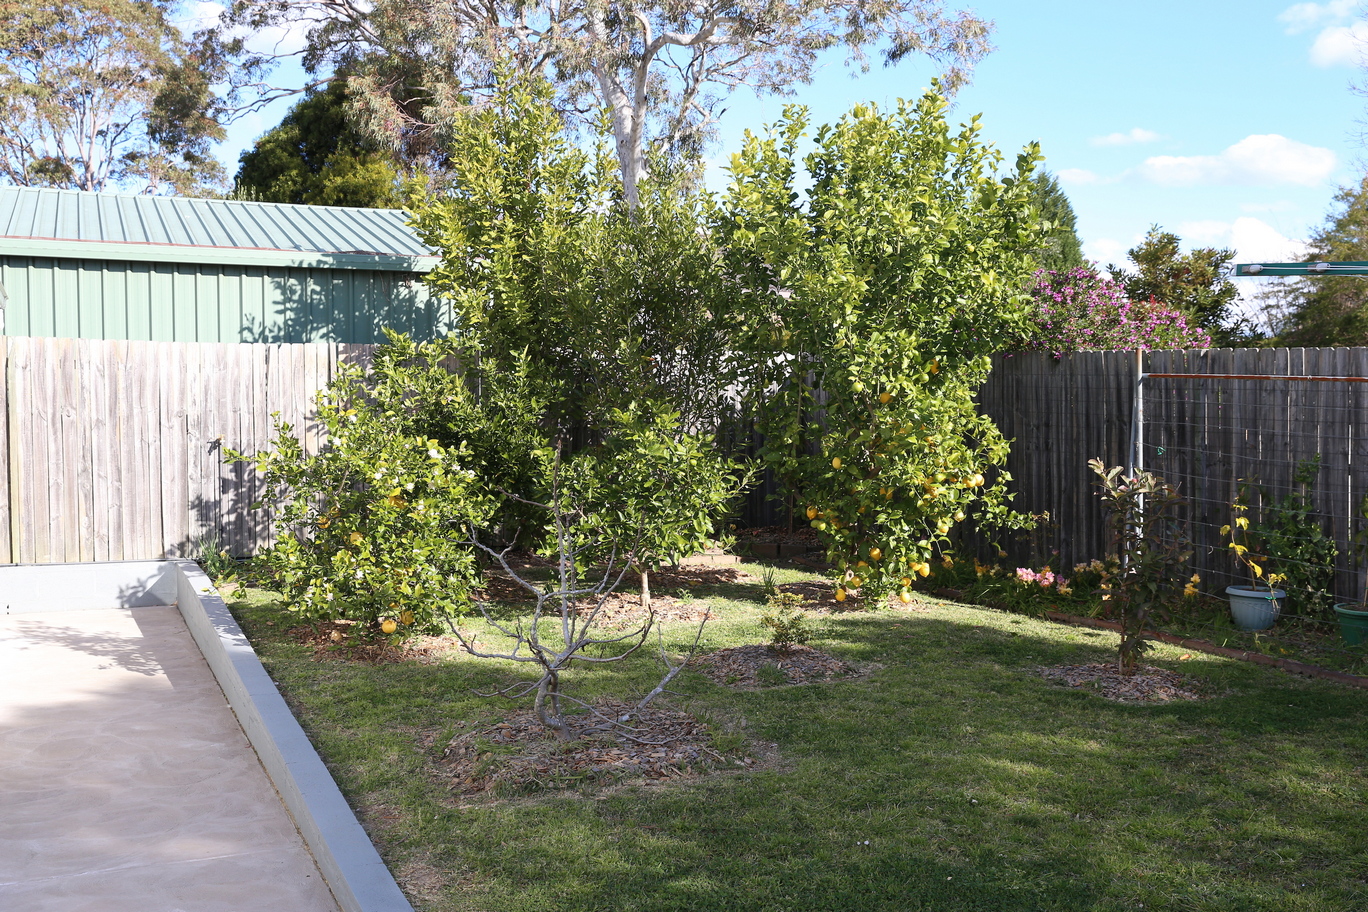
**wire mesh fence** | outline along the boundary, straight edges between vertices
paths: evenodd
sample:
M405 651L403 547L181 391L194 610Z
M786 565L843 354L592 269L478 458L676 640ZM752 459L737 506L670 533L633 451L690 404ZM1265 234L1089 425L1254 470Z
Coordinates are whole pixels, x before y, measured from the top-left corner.
M1034 534L1007 546L1011 560L1068 568L1106 553L1101 511L1087 459L1100 456L1108 465L1139 465L1176 485L1186 501L1181 515L1193 548L1192 566L1204 594L1224 599L1226 587L1260 581L1248 565L1258 565L1264 582L1273 573L1286 594L1276 630L1269 636L1297 639L1333 633L1336 602L1362 602L1365 582L1365 495L1368 491L1368 348L1153 352L1138 363L1134 352L1100 352L1060 357L1034 354L1003 357L980 398L984 408L1015 441L1009 465L1018 507L1042 519ZM1232 544L1248 549L1240 561Z

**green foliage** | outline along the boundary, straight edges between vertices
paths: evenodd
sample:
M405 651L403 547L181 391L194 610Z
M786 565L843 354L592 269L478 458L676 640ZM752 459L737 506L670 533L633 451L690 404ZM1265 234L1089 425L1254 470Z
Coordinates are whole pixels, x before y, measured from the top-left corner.
M1010 176L998 176L1001 155L979 140L978 118L952 133L945 119L947 100L935 90L889 113L858 106L834 126L821 127L799 177L798 147L807 127L806 109L793 106L765 139L748 134L742 152L732 159L733 181L723 205L721 228L728 246L730 271L748 287L736 336L754 409L764 439L761 455L787 487L802 500L845 584L884 594L927 565L934 547L972 511L982 525L1011 523L1003 473L985 480L1005 459L1009 446L989 419L977 413L973 397L990 370L990 355L1021 336L1028 323L1027 282L1040 235L1032 207L1031 173L1040 154L1033 144L1020 155Z
M196 559L203 571L217 585L236 582L238 573L239 565L224 545L221 538L217 533L207 532L199 537L195 545Z
M236 198L282 203L379 208L401 207L400 175L391 157L378 150L373 141L358 131L349 118L346 83L336 79L322 91L313 91L292 107L279 124L266 133L240 155L233 193Z
M1295 346L1368 346L1368 290L1362 278L1329 275L1280 280L1269 288L1284 292L1269 297L1289 299L1275 323L1279 344ZM1341 188L1335 197L1336 210L1329 215L1324 226L1311 237L1305 261L1368 261L1368 173L1357 184Z
M1185 255L1180 252L1181 239L1176 235L1152 225L1143 242L1128 252L1128 257L1135 268L1133 272L1114 265L1106 267L1114 280L1121 284L1129 300L1143 302L1152 300L1179 310L1188 317L1188 323L1206 331L1217 346L1228 346L1248 340L1252 329L1246 322L1232 314L1231 310L1239 291L1227 275L1236 251L1211 248L1195 248Z
M475 558L464 542L471 526L490 522L496 511L471 440L478 437L487 406L477 405L463 378L442 365L454 352L448 343L420 347L399 336L377 351L370 372L345 363L319 399L318 417L328 440L318 453L308 452L290 424L278 423L274 449L253 457L230 452L230 459L253 463L265 476L265 503L275 505L276 545L264 556L287 607L308 619L357 621L374 630L386 617L400 622L400 634L435 630L441 617L462 611L477 580Z
M67 188L89 191L118 188L193 194L214 189L224 172L212 153L212 144L225 136L220 120L224 112L211 87L225 75L219 57L183 36L175 22L176 7L172 2L121 0L53 2L27 0L0 6L0 173L14 185Z
M808 644L815 634L810 625L806 615L802 610L803 598L800 594L785 592L777 592L767 598L765 610L760 616L760 623L771 632L769 648L780 653L788 652L795 646Z
M705 227L701 200L667 184L647 185L638 209L626 210L612 157L604 142L587 151L572 143L552 103L549 84L505 75L498 103L466 114L456 123L448 158L455 186L414 206L416 230L443 258L427 282L456 303L467 337L479 339L485 354L502 360L524 356L541 382L548 404L548 419L569 433L613 424L613 411L648 401L678 414L683 428L714 427L727 377L725 318L737 293L720 268L722 260Z
M1122 673L1134 674L1141 655L1150 648L1144 637L1145 624L1151 612L1158 607L1181 579L1181 568L1191 556L1186 535L1171 513L1184 502L1175 489L1153 473L1142 471L1126 478L1122 467L1106 468L1101 459L1091 459L1088 466L1099 476L1099 493L1105 512L1111 548L1120 569L1111 581L1110 600L1119 607L1122 627L1119 649L1119 668Z
M1033 252L1039 268L1055 272L1063 272L1088 267L1076 229L1077 223L1076 215L1071 203L1054 175L1042 170L1032 178L1032 201L1041 220L1044 233L1040 246Z
M575 518L567 524L567 532L584 563L626 558L637 568L652 569L670 557L683 557L705 550L711 542L714 524L740 486L734 468L717 454L710 437L680 432L678 415L661 411L641 417L622 411L612 414L613 423L599 442L576 453L567 460L562 480L565 500L574 505Z
M1250 537L1256 542L1278 584L1300 601L1304 614L1333 617L1335 569L1339 551L1334 538L1326 534L1323 523L1315 508L1313 492L1320 468L1318 457L1298 463L1294 471L1293 490L1273 501L1264 491L1264 503L1258 522L1249 527Z

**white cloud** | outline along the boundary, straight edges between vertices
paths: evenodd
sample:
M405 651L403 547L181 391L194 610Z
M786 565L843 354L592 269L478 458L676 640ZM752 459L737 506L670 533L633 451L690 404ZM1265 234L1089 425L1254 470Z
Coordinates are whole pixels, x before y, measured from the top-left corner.
M1104 180L1093 172L1083 169L1070 168L1062 170L1056 173L1057 179L1064 185L1082 186L1096 184Z
M1311 62L1316 66L1324 68L1340 65L1357 66L1363 62L1365 46L1368 41L1368 23L1353 21L1360 8L1359 0L1332 0L1326 3L1299 3L1286 9L1278 18L1289 35L1319 29L1310 51Z
M1288 183L1306 186L1316 186L1329 177L1337 165L1335 153L1328 149L1303 144L1276 134L1250 135L1215 156L1158 156L1149 158L1137 169L1140 176L1154 183L1173 187L1217 184L1262 185Z
M1091 145L1100 147L1129 145L1153 142L1162 138L1159 134L1152 131L1137 127L1127 132L1116 132L1104 136L1094 137L1089 141Z
M1278 16L1278 20L1285 24L1287 33L1294 34L1306 31L1329 22L1338 23L1353 16L1358 5L1358 0L1331 0L1325 4L1311 3L1299 3L1290 7Z
M1119 265L1125 263L1127 251L1134 247L1143 237L1137 236L1132 242L1127 243L1107 238L1092 239L1083 244L1083 250L1085 258L1098 264L1101 269L1113 264Z
M1317 36L1310 53L1312 63L1319 67L1326 68L1338 65L1358 66L1363 60L1366 45L1368 45L1368 23L1359 22L1349 26L1338 26L1325 29Z

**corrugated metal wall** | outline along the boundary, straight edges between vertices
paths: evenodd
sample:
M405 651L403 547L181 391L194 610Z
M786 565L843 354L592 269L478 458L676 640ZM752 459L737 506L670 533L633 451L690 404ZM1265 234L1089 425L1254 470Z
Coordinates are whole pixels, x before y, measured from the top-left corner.
M382 326L426 340L442 335L453 329L450 304L431 296L417 275L394 271L129 262L0 256L0 283L8 295L0 331L7 335L148 341L300 343L304 342L383 343Z

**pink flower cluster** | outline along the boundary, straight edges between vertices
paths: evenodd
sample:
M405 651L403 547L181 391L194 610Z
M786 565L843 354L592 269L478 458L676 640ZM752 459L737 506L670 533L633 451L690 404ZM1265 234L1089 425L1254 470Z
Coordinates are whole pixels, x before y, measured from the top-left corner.
M1017 568L1015 575L1018 581L1024 584L1034 583L1045 589L1053 587L1061 594L1067 594L1071 592L1066 578L1054 574L1050 567L1046 566L1041 571L1033 571L1028 568L1021 567Z
M1103 278L1086 266L1064 272L1042 270L1036 273L1036 283L1032 291L1039 330L1024 346L1029 350L1043 350L1058 353L1091 350L1156 350L1211 347L1210 335L1200 328L1189 325L1184 313L1153 299L1139 302L1130 300L1118 283Z

